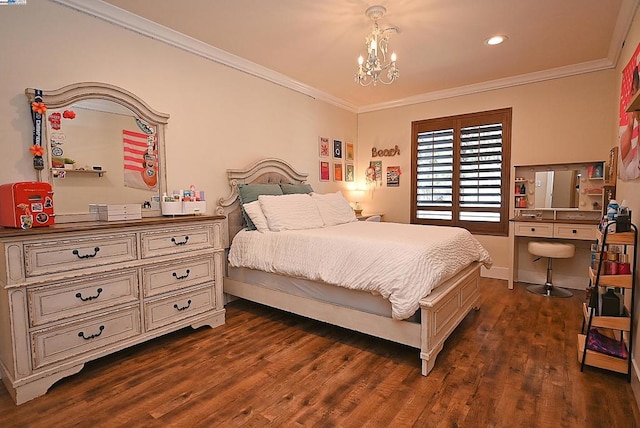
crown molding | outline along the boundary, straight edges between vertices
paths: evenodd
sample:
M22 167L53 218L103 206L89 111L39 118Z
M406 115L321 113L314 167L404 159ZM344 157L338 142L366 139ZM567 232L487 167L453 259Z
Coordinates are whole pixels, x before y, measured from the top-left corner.
M97 0L49 0L55 3L59 4L145 36L214 62L267 81L318 100L323 101L349 111L356 112L358 108L352 104L302 83L282 74L210 45L149 20L138 16L110 4Z
M486 82L422 94L388 102L358 106L323 92L280 73L247 60L146 19L130 13L100 0L49 0L97 18L220 64L310 97L358 114L478 93L598 71L615 68L628 32L640 2L640 0L623 0L610 45L607 58L599 60Z
M570 66L562 67L516 76L470 85L426 93L393 101L363 106L358 109L357 113L362 113L394 108L427 102L451 98L478 93L556 79L592 72L614 68L616 66L608 59L604 59Z

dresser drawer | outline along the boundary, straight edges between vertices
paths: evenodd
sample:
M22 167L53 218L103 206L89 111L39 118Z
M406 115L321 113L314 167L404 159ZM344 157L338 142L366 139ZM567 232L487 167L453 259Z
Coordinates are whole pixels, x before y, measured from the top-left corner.
M142 257L145 258L163 255L174 254L189 251L213 248L213 239L212 228L209 226L202 226L198 227L176 227L169 230L164 229L159 231L141 232Z
M137 259L136 234L122 234L59 240L44 240L37 243L28 243L24 246L26 262L26 277L50 273L67 271Z
M214 309L215 305L215 288L211 285L168 297L145 303L145 323L147 331L161 327L193 316Z
M593 225L562 224L561 224L554 224L554 237L557 238L571 239L586 240L596 240L596 227Z
M128 270L113 274L89 276L80 280L68 281L37 287L28 288L28 296L30 323L32 327L42 325L46 323L87 313L93 311L101 310L109 307L138 301L139 297L138 286L138 275L137 270Z
M80 321L75 323L42 330L31 333L33 350L33 364L35 369L72 357L77 357L83 354L141 334L140 323L140 314L138 305L93 318Z
M553 224L549 223L519 222L515 224L515 230L514 232L516 236L546 237L550 238L553 237L554 229Z
M177 291L189 287L215 280L215 276L213 254L207 256L150 266L143 268L142 273L144 296L148 297L171 291Z

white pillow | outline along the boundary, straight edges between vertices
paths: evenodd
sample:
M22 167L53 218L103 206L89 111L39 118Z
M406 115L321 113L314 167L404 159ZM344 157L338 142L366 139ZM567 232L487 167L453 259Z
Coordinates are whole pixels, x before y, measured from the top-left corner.
M337 193L321 194L313 193L311 196L317 206L325 226L331 226L350 222L357 221L354 211L339 190Z
M243 204L243 208L249 217L256 227L259 232L269 231L269 228L267 220L261 208L259 201L256 201L245 204Z
M324 224L317 207L313 200L309 194L289 194L276 196L272 195L259 195L258 200L265 216L270 230L274 232L286 230L293 230L317 228L321 228Z

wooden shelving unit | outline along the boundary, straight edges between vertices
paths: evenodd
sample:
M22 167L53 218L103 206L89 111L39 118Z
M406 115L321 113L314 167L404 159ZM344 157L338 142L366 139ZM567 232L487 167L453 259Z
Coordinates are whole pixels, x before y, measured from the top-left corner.
M611 230L616 222L608 222L603 231L598 230L596 237L596 243L600 256L596 266L589 266L590 287L592 295L597 296L589 302L583 303L583 326L581 334L578 334L578 359L581 364L581 372L587 365L625 374L631 381L631 361L633 345L633 326L635 275L635 262L637 254L637 238L638 230L636 226L631 223L631 230L627 232L612 233ZM605 261L605 250L615 245L622 247L625 254L629 254L632 248L633 257L630 274L611 275L605 273L604 265ZM601 315L599 311L599 305L602 300L602 291L610 288L620 290L623 301L623 310L620 316ZM587 346L591 335L605 338L621 348L626 348L627 358L611 355L604 350L597 350Z

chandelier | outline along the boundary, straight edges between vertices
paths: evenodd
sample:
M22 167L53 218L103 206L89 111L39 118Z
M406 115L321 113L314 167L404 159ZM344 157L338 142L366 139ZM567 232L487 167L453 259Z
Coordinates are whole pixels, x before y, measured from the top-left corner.
M398 78L399 72L396 66L396 54L392 53L389 63L387 61L388 43L390 34L399 32L396 27L390 27L380 31L377 21L386 13L386 8L379 5L375 5L366 9L365 15L373 21L373 31L365 38L367 49L367 55L366 62L362 55L358 59L359 68L355 76L355 81L363 86L367 86L371 84L375 86L379 83L386 84L390 84Z

